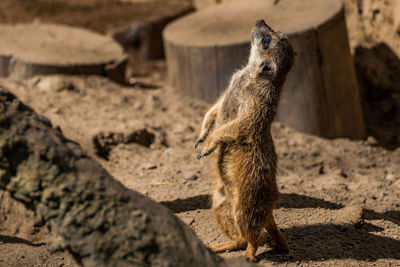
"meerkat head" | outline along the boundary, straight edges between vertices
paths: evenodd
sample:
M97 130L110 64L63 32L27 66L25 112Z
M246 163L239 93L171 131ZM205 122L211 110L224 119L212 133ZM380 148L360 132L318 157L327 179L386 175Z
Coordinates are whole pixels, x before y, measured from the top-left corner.
M252 30L251 45L251 50L249 59L249 63L256 72L255 75L265 78L272 81L284 80L294 63L294 52L290 44L287 39L287 36L281 32L275 31L262 20L258 20Z

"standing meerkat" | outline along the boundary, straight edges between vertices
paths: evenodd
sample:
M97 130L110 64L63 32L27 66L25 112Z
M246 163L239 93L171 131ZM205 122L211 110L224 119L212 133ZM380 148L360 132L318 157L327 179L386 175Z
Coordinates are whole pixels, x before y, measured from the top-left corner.
M284 34L272 30L263 20L258 20L252 31L251 50L247 65L233 75L228 88L206 114L203 123L199 137L195 144L195 149L201 142L206 141L205 147L198 155L198 160L216 150L216 162L217 184L213 196L212 209L220 228L232 240L224 243L216 244L210 246L216 253L231 250L237 250L247 248L244 255L252 261L256 260L255 254L265 229L270 235L278 250L282 252L288 252L287 242L277 227L273 217L273 207L279 196L276 179L277 158L272 137L270 131L271 125L277 110L281 90L287 75L294 63L294 53L292 47Z

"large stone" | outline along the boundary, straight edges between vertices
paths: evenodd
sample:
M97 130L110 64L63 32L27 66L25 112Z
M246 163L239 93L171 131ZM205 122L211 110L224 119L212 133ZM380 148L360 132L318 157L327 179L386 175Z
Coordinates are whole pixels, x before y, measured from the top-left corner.
M0 87L0 188L9 191L13 197L32 209L45 221L50 223L52 231L56 236L53 245L66 249L72 253L78 262L85 266L236 266L246 266L244 260L232 260L228 262L217 256L204 246L191 229L177 218L169 209L134 191L129 190L110 176L100 165L83 153L79 145L65 138L60 131L54 130L52 124L44 117L39 115L22 103L11 93Z

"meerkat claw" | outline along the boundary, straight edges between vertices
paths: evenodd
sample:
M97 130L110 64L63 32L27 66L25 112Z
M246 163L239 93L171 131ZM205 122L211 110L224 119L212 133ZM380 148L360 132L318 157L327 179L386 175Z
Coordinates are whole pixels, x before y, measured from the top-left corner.
M196 149L198 145L204 141L205 140L203 140L200 138L198 138L195 143L194 146L195 150Z
M197 155L197 159L199 160L206 156L210 154L211 152L206 150L206 151L201 152Z

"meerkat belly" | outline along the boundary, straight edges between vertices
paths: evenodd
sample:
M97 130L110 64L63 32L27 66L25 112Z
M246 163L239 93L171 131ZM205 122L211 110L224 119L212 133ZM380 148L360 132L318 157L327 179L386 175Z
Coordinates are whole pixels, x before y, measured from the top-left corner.
M226 167L229 171L230 176L236 187L240 189L239 193L248 201L255 201L255 204L261 204L269 202L274 202L279 196L277 185L275 180L276 172L276 154L270 155L264 153L265 150L260 148L256 149L255 148L243 147L238 146L231 150L229 156L226 160ZM268 149L269 151L273 151L273 149Z
M224 99L222 106L221 115L221 121L222 123L226 123L236 117L238 112L239 102L239 101L236 94L236 91L237 90L233 89L229 91Z
M230 162L232 162L232 158L231 151L228 144L221 144L219 148L218 149L217 166L217 171L218 171L221 184L222 184L229 187L233 183L233 179L230 167L229 166Z
M225 202L234 200L234 179L233 175L229 166L232 161L231 154L230 146L227 144L221 144L217 150L216 166L217 178L217 183L213 198L214 205L219 205Z

